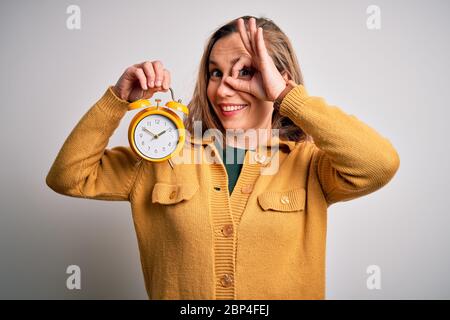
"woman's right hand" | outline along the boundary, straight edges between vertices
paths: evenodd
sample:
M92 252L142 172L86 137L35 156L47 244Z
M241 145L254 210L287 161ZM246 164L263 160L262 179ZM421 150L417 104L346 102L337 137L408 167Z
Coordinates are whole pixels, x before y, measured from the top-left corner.
M161 61L156 60L152 62L148 61L128 67L119 79L113 89L113 90L118 97L122 99L130 102L142 99L149 99L158 91L167 92L170 86L171 80L170 72L166 69L164 69Z

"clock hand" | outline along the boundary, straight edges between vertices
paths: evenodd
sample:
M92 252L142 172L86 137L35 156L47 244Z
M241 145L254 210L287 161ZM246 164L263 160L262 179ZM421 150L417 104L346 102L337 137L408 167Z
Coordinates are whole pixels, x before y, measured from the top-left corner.
M169 130L167 129L164 130L156 135L156 137L158 137L165 133L165 132Z
M143 127L143 130L149 133L153 136L153 139L152 140L159 137L157 136L159 135L156 135L149 130L147 128Z

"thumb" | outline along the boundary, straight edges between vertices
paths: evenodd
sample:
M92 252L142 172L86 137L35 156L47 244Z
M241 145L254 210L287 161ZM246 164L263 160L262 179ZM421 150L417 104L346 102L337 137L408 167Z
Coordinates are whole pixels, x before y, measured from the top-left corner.
M228 76L228 77L225 78L225 82L231 86L232 88L236 90L245 92L250 93L250 86L248 81L245 81Z

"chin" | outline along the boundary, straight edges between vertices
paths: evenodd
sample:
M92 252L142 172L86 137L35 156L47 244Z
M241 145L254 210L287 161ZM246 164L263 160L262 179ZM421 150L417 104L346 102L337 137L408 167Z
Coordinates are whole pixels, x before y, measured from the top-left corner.
M237 123L238 124L224 124L222 121L222 125L226 131L227 129L232 130L246 130L248 129L246 125Z

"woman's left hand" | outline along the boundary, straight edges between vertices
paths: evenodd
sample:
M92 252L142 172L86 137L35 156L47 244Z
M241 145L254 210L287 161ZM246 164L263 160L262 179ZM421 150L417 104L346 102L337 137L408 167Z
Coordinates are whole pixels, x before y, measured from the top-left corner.
M225 80L230 86L236 90L248 93L263 101L274 101L285 88L288 79L282 76L276 67L272 58L269 54L266 48L263 36L263 29L260 27L256 30L256 21L253 17L249 19L249 30L247 30L243 20L241 17L237 22L239 33L245 47L251 57L243 56L236 62L232 69L232 77L228 76ZM241 69L246 66L253 68L253 75L251 80L241 80L237 78Z

